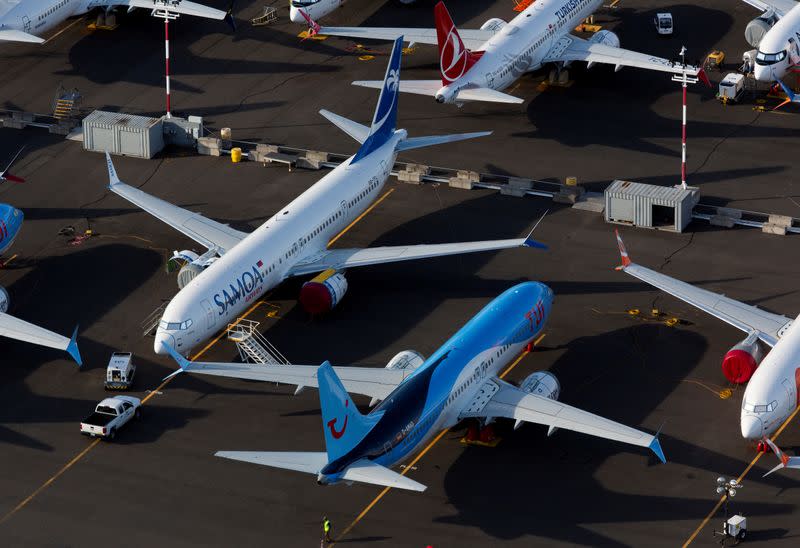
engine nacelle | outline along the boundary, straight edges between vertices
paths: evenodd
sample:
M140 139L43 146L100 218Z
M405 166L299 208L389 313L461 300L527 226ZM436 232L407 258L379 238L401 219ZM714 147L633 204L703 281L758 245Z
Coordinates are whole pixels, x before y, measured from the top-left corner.
M743 384L749 381L754 373L763 357L764 353L758 340L756 333L750 335L745 339L731 348L724 357L722 364L722 370L724 375L728 381L737 384Z
M5 313L8 311L10 303L10 298L9 294L6 289L2 286L0 286L0 312Z
M501 30L505 26L507 25L507 22L502 19L498 18L491 18L484 23L480 28L480 30L487 30L491 31L495 33Z
M443 86L440 90L436 92L435 99L438 103L450 103L454 102L456 94L455 90L448 86Z
M343 273L332 271L326 271L302 285L299 299L302 306L310 315L317 315L325 313L337 306L347 291L348 287L348 283Z
M424 356L413 350L404 350L395 355L387 364L385 369L402 370L414 370L421 366L425 361Z
M544 371L537 371L525 378L518 387L526 393L539 395L550 399L557 400L560 394L560 385L558 380L552 373Z
M763 38L776 22L776 18L771 14L765 14L760 17L754 19L747 24L744 35L747 42L752 48L758 48L760 43Z
M185 287L205 269L218 259L215 250L210 250L201 255L189 250L174 251L172 256L168 261L166 266L168 274L176 269L180 268L177 277L177 284L180 290Z
M594 43L601 44L611 47L616 48L620 48L620 40L618 36L614 32L606 30L600 30L593 35L589 40L590 43Z
M195 263L186 263L180 269L177 276L177 284L180 290L182 289L191 283L205 268Z

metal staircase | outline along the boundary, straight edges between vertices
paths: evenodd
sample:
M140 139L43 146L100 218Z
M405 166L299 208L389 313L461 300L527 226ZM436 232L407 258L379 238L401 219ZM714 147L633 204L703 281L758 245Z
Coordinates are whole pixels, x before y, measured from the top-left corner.
M64 120L72 117L81 100L81 95L77 88L73 88L72 90L67 90L61 85L60 85L53 102L53 117L59 120Z
M164 301L141 322L142 336L151 336L155 334L155 331L163 315L165 309L169 302L170 301Z
M250 320L241 319L237 322L229 325L227 331L227 335L228 339L236 343L241 359L245 362L258 363L268 365L289 365L289 361L258 331L259 322Z

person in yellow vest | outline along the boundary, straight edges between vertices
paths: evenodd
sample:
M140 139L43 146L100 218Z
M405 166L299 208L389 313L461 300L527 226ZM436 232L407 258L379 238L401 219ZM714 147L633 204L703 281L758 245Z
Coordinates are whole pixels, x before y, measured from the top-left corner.
M323 525L324 539L326 543L330 543L334 541L333 540L331 535L332 529L331 521L325 516L323 519Z

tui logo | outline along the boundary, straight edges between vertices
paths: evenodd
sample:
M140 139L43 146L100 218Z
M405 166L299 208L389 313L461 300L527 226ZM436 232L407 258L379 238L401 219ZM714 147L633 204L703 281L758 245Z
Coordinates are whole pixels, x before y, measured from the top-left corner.
M341 438L344 434L347 427L348 417L346 413L341 430L336 430L335 426L338 421L336 418L332 419L327 422L327 426L329 427L330 431L332 437L337 440ZM345 408L347 408L349 404L349 400L345 400Z

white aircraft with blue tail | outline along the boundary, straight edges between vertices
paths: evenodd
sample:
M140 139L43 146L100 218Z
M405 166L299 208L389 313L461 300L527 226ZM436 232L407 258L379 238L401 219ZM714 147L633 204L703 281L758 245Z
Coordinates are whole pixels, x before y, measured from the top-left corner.
M560 391L558 380L549 372L539 371L530 375L517 387L499 378L500 373L530 344L540 336L552 307L553 291L540 282L526 282L514 286L492 301L427 359L412 351L404 351L393 358L386 368L334 367L327 361L320 366L300 365L272 366L257 364L190 362L169 346L163 345L181 367L172 376L182 372L290 384L319 389L326 452L306 452L218 451L215 456L317 475L318 484L361 482L416 491L424 491L426 486L389 469L423 447L441 431L453 427L462 420L472 418L487 424L498 418L514 419L516 427L525 422L548 425L550 435L557 427L651 449L663 463L665 458L657 437L557 401ZM368 396L376 406L367 414L361 414L351 397L351 393Z
M289 278L323 273L301 287L300 303L313 314L327 312L340 302L348 287L345 272L350 268L467 253L522 247L547 247L529 237L475 242L340 249L328 249L330 240L361 216L382 191L398 154L408 150L484 136L491 132L409 138L405 129L396 129L402 38L395 42L371 126L366 126L324 110L319 112L362 145L357 152L338 166L254 231L248 234L168 203L120 181L108 154L109 189L170 225L208 249L202 256L187 250L175 253L173 259L186 262L178 276L181 289L166 307L155 336L154 351L165 354L164 343L186 354L235 320L266 292Z

